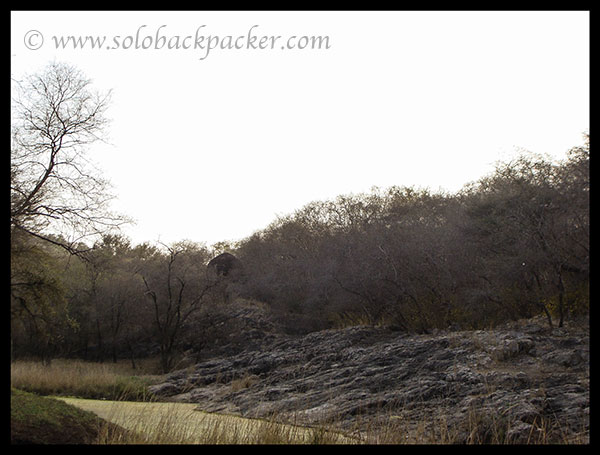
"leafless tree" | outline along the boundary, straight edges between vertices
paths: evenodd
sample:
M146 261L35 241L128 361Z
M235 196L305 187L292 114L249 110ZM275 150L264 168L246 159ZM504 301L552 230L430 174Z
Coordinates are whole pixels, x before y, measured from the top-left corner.
M186 242L180 242L172 245L162 245L167 252L163 253L157 251L140 266L139 273L145 286L145 294L148 298L151 305L155 332L160 349L161 365L164 372L168 372L173 366L178 344L189 318L200 309L202 304L206 302L210 291L218 281L210 280L207 275L206 268L208 253L206 249Z
M86 153L86 147L101 139L108 122L105 115L110 99L110 92L101 95L92 89L90 80L74 67L59 63L52 63L41 73L27 76L21 81L13 81L11 165L11 234L19 231L55 244L74 252L83 246L82 240L108 231L126 221L123 217L112 214L108 208L108 202L112 197L108 190L109 185L92 163Z

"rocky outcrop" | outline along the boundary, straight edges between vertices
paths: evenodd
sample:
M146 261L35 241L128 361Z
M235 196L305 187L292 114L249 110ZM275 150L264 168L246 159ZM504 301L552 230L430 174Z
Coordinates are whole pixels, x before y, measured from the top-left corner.
M378 424L384 427L391 422L400 422L408 438L430 426L432 432L444 426L452 442L489 442L502 431L501 440L508 442L586 442L589 434L589 325L581 322L565 328L546 329L543 319L535 319L511 324L492 330L441 332L430 335L410 335L383 328L361 327L315 332L302 337L272 339L258 350L249 350L230 356L209 359L190 368L172 373L164 383L153 387L153 393L171 400L199 403L198 408L207 411L234 413L251 417L276 416L280 419L306 424L333 422L345 429L360 431Z
M217 276L237 278L242 273L243 267L240 260L230 253L225 252L211 259L207 265L208 269L214 272Z

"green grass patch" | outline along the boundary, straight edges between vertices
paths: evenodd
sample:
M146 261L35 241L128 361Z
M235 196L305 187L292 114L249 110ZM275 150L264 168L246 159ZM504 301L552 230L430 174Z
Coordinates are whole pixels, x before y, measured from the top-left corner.
M118 433L123 431L115 425L104 421L94 414L58 400L40 396L13 388L11 388L11 444L89 444L96 443L101 435L105 435L109 432Z

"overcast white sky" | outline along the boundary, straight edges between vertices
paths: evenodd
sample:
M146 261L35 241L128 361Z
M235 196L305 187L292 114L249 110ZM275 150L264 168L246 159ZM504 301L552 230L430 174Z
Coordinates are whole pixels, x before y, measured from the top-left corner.
M589 130L589 12L11 12L11 75L15 78L41 69L53 60L73 64L91 78L98 90L112 89L110 144L96 144L89 153L113 184L117 198L113 207L138 221L123 231L136 243L158 240L170 242L186 239L210 244L223 240L239 240L268 225L279 214L288 214L309 202L391 185L425 187L453 191L489 172L496 160L513 156L517 147L562 158L569 148L582 143L582 132ZM296 44L302 36L328 36L330 49L281 49L292 35ZM103 47L63 48L56 41L67 36L105 38ZM206 55L208 35L225 41L227 36L244 49L214 49ZM257 47L261 36L280 36L273 49L247 49L248 34L258 37L251 44ZM197 43L199 36L205 36L202 50Z

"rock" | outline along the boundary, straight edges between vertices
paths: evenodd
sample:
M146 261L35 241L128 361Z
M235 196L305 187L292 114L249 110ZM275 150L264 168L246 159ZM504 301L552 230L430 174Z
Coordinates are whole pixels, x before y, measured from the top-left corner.
M518 422L517 424L509 428L507 432L507 438L508 442L515 444L525 444L529 442L532 438L533 434L536 430L533 425L523 422Z
M503 425L505 442L535 442L550 429L561 434L556 436L562 443L570 438L581 441L581 432L589 432L589 335L586 328L565 329L559 333L545 329L536 330L534 322L527 322L527 333L520 332L518 326L478 331L439 332L435 335L410 335L380 327L353 327L340 330L325 330L298 337L282 336L265 341L258 350L250 348L232 355L218 356L196 364L194 368L168 375L165 383L152 388L153 392L166 398L197 403L199 410L233 412L250 417L266 417L276 414L279 419L310 425L332 420L345 429L357 431L386 416L401 416L410 428L423 430L423 425L438 425L441 419L450 426L458 441L473 442L474 434L484 440L494 434L493 425ZM234 380L254 375L252 385L246 388L234 387ZM481 434L472 432L473 416L478 416Z
M491 349L491 355L495 360L502 361L509 360L519 355L532 353L534 349L535 343L529 338L524 337L520 338L512 338L504 339L500 345Z
M161 384L148 386L148 390L153 394L159 396L169 396L178 393L180 389L176 383L169 382Z
M544 357L547 361L567 367L574 367L583 363L584 359L579 351L569 349L565 351L553 352L548 354Z

